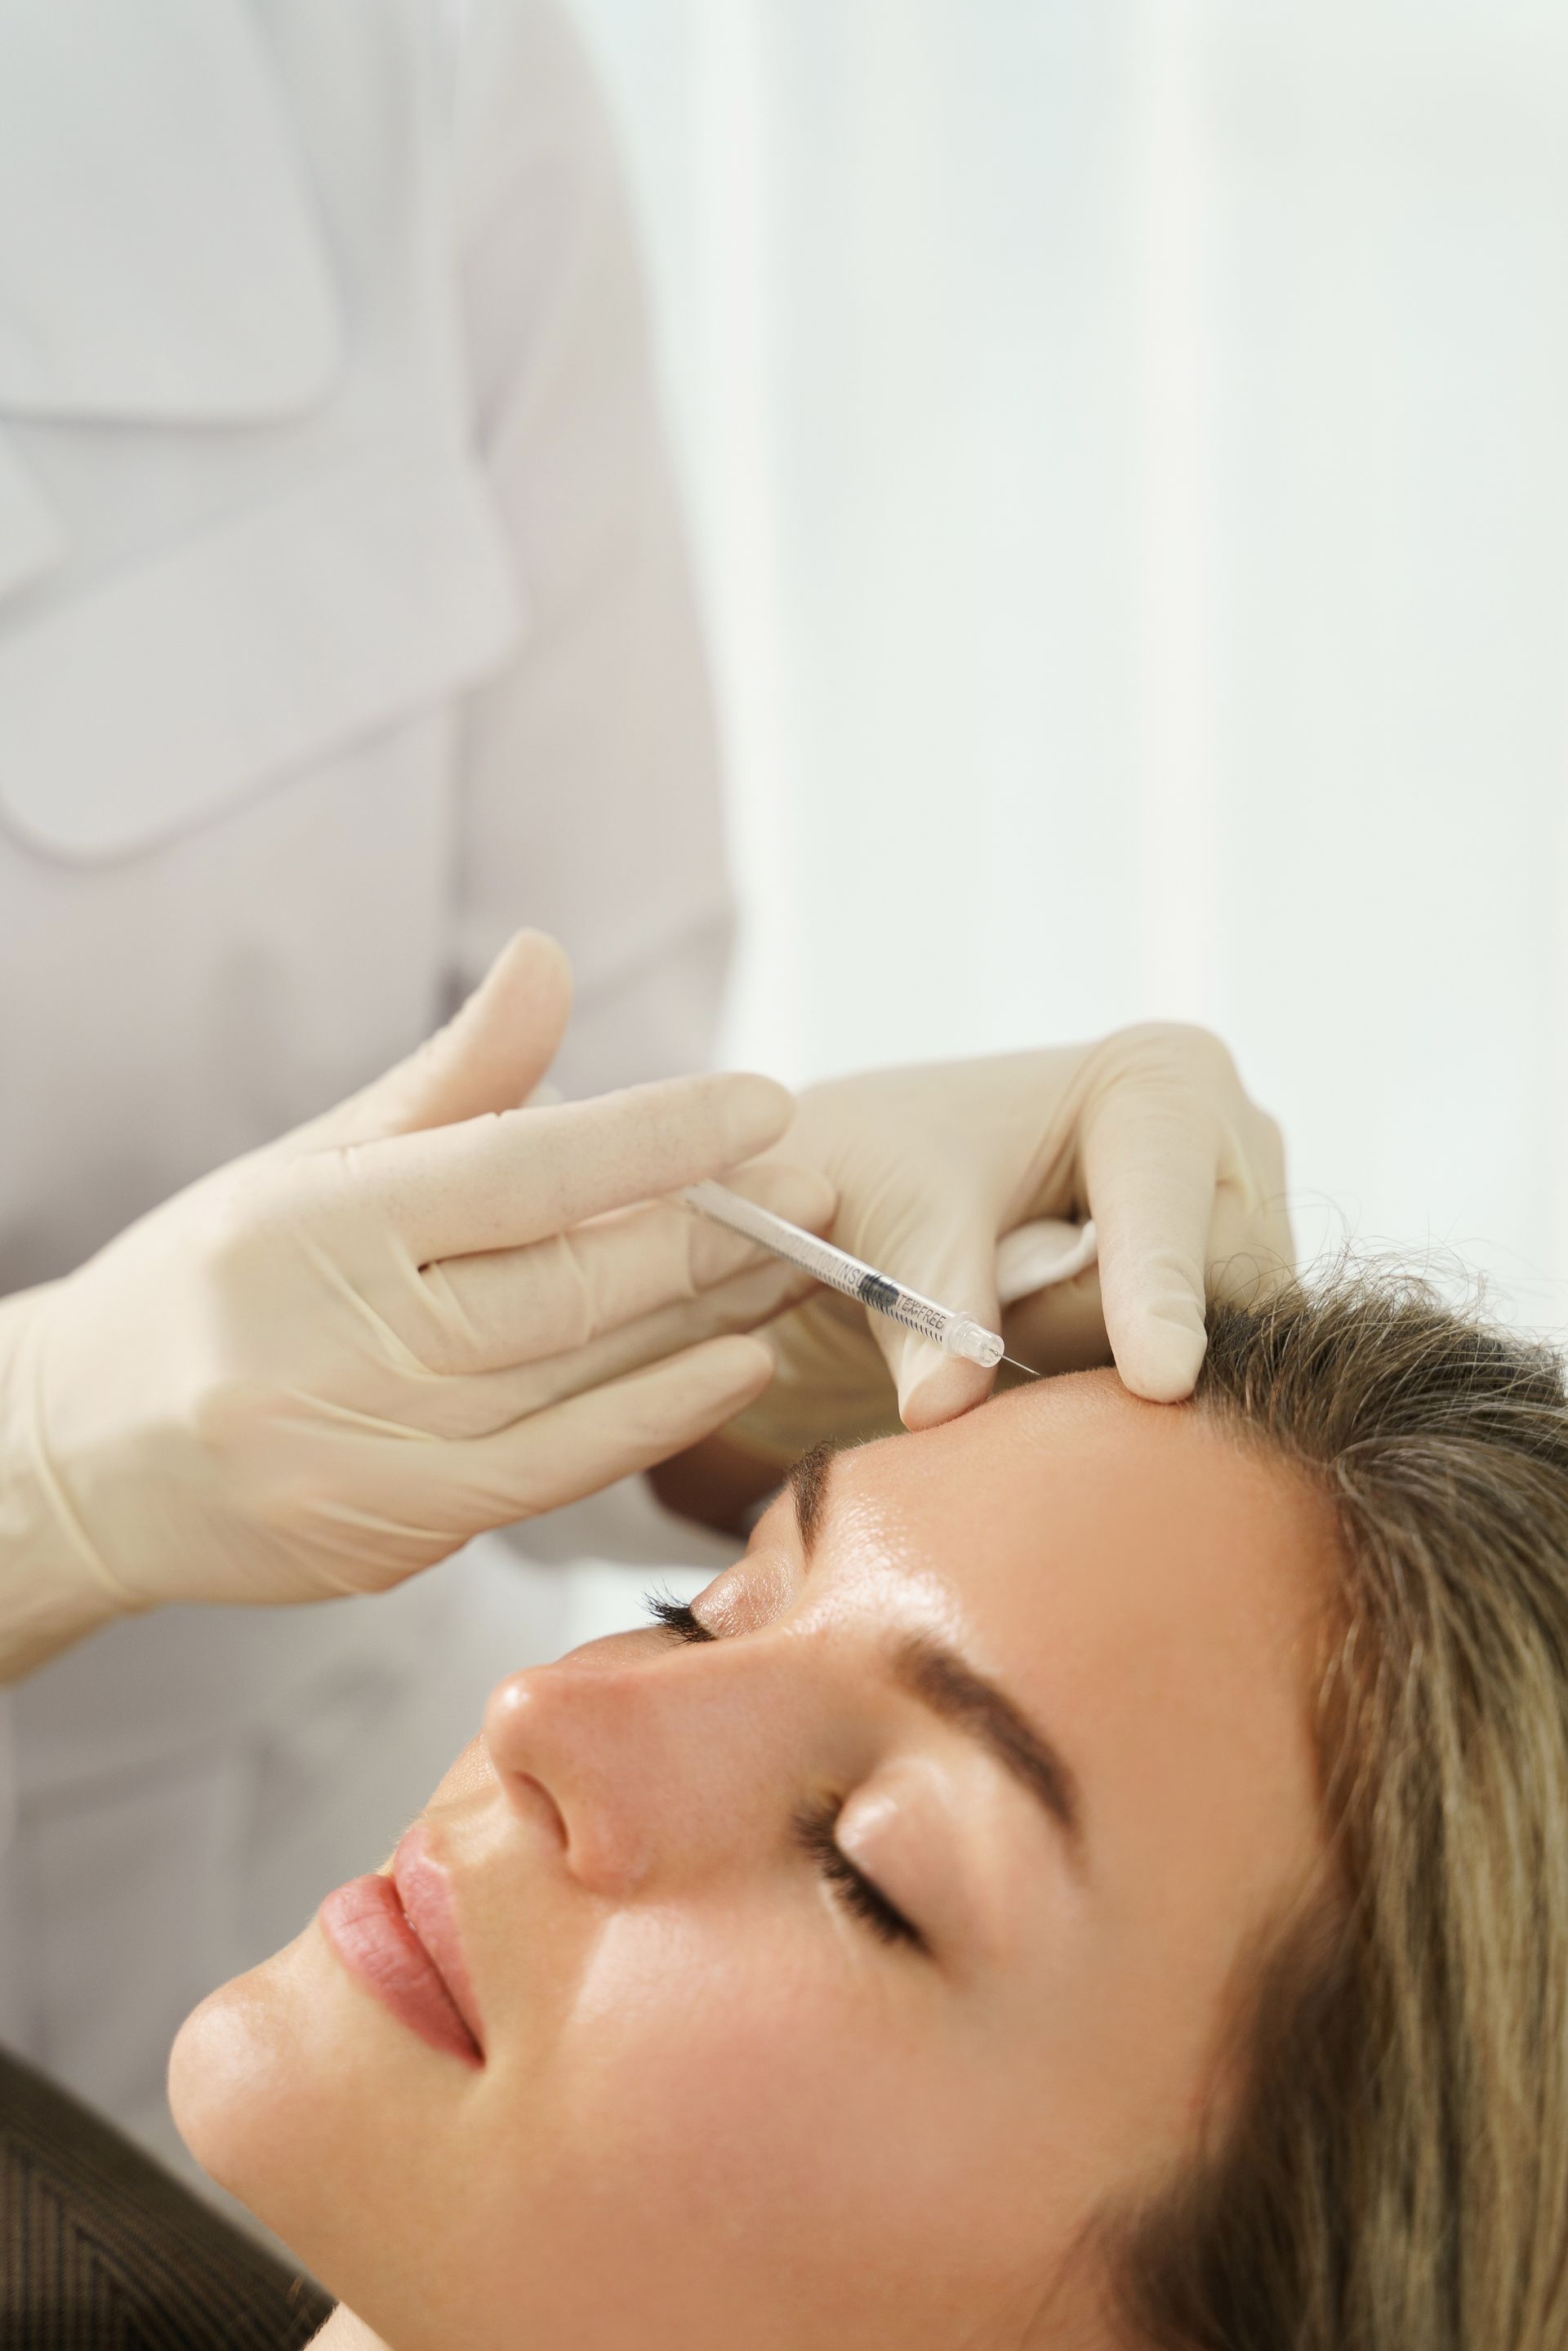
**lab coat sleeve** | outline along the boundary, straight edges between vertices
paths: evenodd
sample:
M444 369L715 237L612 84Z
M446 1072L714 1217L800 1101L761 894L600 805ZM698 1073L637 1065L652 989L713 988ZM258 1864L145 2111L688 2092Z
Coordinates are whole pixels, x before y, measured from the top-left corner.
M513 927L527 921L555 931L571 956L577 984L575 1019L554 1077L572 1095L697 1066L710 1056L733 927L713 717L688 559L663 429L630 208L605 109L583 51L560 14L539 0L474 0L457 86L455 160L462 293L479 447L517 560L529 615L526 641L506 669L470 698L463 719L457 979L471 986Z

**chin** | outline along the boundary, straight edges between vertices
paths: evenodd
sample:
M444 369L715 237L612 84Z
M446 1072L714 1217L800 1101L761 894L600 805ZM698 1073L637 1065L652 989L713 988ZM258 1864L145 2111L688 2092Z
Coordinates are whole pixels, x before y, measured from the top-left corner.
M170 2105L182 2137L201 2167L298 2250L298 2220L308 2220L306 2184L319 2179L329 2070L324 2049L313 2048L312 2004L308 1996L308 1956L303 1936L277 1957L214 1991L186 2020L175 2039L167 2073Z
M276 1957L213 1992L187 2019L176 2038L169 2066L169 2095L174 2119L191 2152L209 2176L246 2206L336 2295L375 2323L371 2304L390 2275L398 2281L406 2307L417 2307L421 2265L430 2256L421 2218L429 2199L429 2169L453 2174L461 2152L468 2071L427 2050L350 1981L315 1924Z

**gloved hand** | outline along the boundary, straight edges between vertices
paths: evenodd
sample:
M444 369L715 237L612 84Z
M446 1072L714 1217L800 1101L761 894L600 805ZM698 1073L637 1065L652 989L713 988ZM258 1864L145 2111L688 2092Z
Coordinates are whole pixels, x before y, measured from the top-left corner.
M840 1196L831 1238L856 1256L1003 1334L1009 1353L1041 1372L1115 1361L1129 1389L1149 1399L1172 1402L1191 1393L1205 1350L1205 1296L1249 1295L1291 1261L1281 1142L1276 1124L1249 1099L1224 1045L1197 1028L1149 1024L1116 1032L1095 1044L871 1073L816 1086L802 1092L787 1147L790 1160L819 1168ZM768 1462L792 1459L821 1437L851 1438L897 1425L928 1426L967 1409L988 1394L994 1376L832 1292L820 1289L768 1332L779 1369L772 1385L725 1436ZM1091 1217L1098 1226L1099 1268L998 1312L998 1241L1034 1218Z
M684 1078L565 1107L518 1109L554 1056L570 1005L570 975L552 941L521 935L452 1024L410 1061L323 1119L194 1185L133 1226L68 1278L0 1302L0 1660L18 1672L106 1616L168 1602L286 1603L378 1589L442 1558L478 1531L554 1507L650 1463L727 1419L768 1383L770 1359L747 1330L805 1290L800 1278L658 1195L748 1160L784 1132L793 1103L771 1080L741 1075ZM823 1218L832 1199L822 1179L777 1166L726 1177L798 1221Z

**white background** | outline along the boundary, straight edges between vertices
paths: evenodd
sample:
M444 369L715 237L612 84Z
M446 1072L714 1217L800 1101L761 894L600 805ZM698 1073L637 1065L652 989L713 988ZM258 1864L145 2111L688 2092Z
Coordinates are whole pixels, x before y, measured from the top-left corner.
M1227 1035L1255 1092L1286 1123L1299 1221L1310 1247L1331 1229L1326 1202L1363 1242L1449 1249L1491 1273L1499 1305L1533 1324L1568 1323L1568 859L1563 836L1568 720L1568 7L1540 0L574 0L611 87L638 197L727 727L747 933L729 1052L797 1080L842 1067L1081 1036L1139 1016L1197 1017Z

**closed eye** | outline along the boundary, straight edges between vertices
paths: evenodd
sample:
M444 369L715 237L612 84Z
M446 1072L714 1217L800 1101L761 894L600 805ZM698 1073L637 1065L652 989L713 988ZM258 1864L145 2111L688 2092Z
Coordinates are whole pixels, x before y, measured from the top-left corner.
M835 1800L800 1810L793 1823L795 1837L846 1909L886 1943L904 1943L924 1953L930 1949L920 1931L849 1858L836 1842L835 1830L841 1807Z

